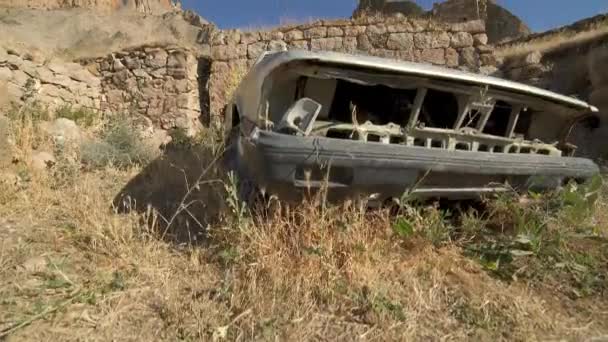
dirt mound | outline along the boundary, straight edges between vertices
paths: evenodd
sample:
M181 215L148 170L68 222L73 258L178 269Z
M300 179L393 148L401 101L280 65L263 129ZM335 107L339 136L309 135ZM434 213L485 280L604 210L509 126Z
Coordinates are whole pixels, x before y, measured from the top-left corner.
M0 9L0 35L3 39L0 45L9 48L27 52L34 56L57 57L68 60L101 56L135 46L165 44L195 47L197 38L208 24L205 20L199 20L195 26L187 15L192 13L177 11L169 12L162 15L147 15L132 11L118 11L110 15L99 13L85 9L56 10L50 11L35 9ZM125 4L132 3L128 0Z

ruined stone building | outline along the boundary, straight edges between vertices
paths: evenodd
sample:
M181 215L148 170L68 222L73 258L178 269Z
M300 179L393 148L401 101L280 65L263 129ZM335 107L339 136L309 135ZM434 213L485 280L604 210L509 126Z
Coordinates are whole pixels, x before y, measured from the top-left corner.
M450 22L461 22L481 19L486 21L486 29L490 43L494 43L516 39L529 35L531 32L527 25L511 12L499 5L493 0L449 0L435 3L431 11L427 12L414 1L406 0L360 0L358 6L353 15L355 17L368 14L375 15L373 14L393 15L398 13L408 16L427 16Z

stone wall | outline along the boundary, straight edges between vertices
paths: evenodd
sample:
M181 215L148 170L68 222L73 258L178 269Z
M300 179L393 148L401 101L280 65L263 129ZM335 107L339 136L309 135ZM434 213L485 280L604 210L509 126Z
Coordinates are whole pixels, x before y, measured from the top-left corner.
M66 106L73 107L84 107L94 109L100 108L101 102L101 81L90 70L77 63L71 63L56 61L41 61L37 60L27 53L22 53L12 50L7 51L0 48L0 81L5 89L4 94L0 94L4 98L2 102L6 105L12 103L18 106L28 102L37 102L46 106L51 110Z
M608 121L608 104L605 99L608 98L608 74L606 66L608 62L608 15L601 15L593 18L586 19L565 27L554 30L497 46L497 54L503 62L501 68L505 77L569 95L573 95L588 101L600 108Z
M19 101L33 94L39 102L54 106L70 105L90 107L108 113L127 113L142 120L147 126L166 130L177 127L185 128L192 135L203 126L222 124L223 109L240 80L262 52L293 49L324 50L378 56L486 73L496 72L493 48L487 45L484 22L480 21L447 24L425 19L409 19L402 16L389 18L371 17L347 20L319 21L304 25L288 26L266 31L218 30L211 26L200 35L197 46L190 48L163 45L141 47L120 51L101 58L83 60L73 63L34 61L30 57L12 52L0 54L0 81L4 80L13 99Z
M262 52L293 49L334 51L377 56L424 63L485 73L495 72L495 61L492 47L487 45L484 21L473 21L449 24L423 19L409 19L402 16L395 16L390 18L374 17L367 17L349 20L319 21L304 25L283 27L270 31L241 32L237 30L215 31L209 36L209 55L212 62L209 83L211 123L216 124L222 121L221 113L230 95L226 90L234 88L234 83L238 83L238 75L244 72Z
M143 47L117 53L89 62L89 68L94 70L101 79L101 86L103 95L100 107L102 111L113 113L127 113L147 122L149 126L165 129L178 127L184 128L192 135L201 128L201 110L206 111L208 106L201 106L201 98L206 99L206 90L204 78L209 73L208 68L204 69L204 63L200 62L194 53L184 48L170 47Z
M583 125L571 131L571 142L579 146L579 155L595 158L606 158L608 154L608 145L604 144L608 136L608 67L608 15L602 15L575 23L572 25L517 41L499 45L497 53L503 62L501 66L504 77L582 99L599 108L599 125Z
M486 21L486 30L490 43L496 43L501 41L517 39L530 35L531 31L527 25L520 19L508 10L492 0L449 0L443 2L434 4L431 12L432 16L440 20L455 22L480 19Z

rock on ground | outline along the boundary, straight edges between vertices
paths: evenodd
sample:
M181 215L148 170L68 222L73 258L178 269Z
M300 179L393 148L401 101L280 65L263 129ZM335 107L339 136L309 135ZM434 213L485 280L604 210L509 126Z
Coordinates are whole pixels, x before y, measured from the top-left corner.
M42 125L43 130L53 138L57 143L72 142L76 143L81 142L82 134L80 129L74 121L64 118L58 118L52 122Z
M43 151L34 153L31 157L31 167L36 170L42 171L47 169L51 167L56 163L56 159L51 153Z

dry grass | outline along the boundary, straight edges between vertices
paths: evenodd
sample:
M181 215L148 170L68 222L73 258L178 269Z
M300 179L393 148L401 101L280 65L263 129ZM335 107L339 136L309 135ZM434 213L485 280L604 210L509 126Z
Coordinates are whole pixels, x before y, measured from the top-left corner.
M176 168L174 178L168 169L158 169L155 177L146 177L147 189L162 189L163 198L186 217L224 201L216 210L217 219L203 228L205 240L179 239L179 232L191 232L198 220L173 220L169 235L156 205L148 208L140 202L141 213L118 214L110 206L128 182L147 170L139 167L117 169L110 166L91 172L82 171L75 160L63 159L50 172L36 173L25 165L18 166L21 182L3 184L0 200L0 334L10 340L243 340L531 340L562 339L579 340L608 334L606 226L606 201L598 202L599 209L576 225L561 224L579 214L559 209L560 196L520 203L507 198L491 202L484 211L451 216L436 207L405 207L395 216L386 211L368 211L353 203L323 208L313 202L294 207L284 206L251 215L230 199L233 186L217 170L209 171L209 162L222 151L213 147L210 158L197 159L202 179ZM490 252L500 252L525 232L540 242L529 247L535 254L508 259L491 259ZM221 197L198 196L200 208L179 205L187 188L191 195L212 190L203 186L213 180L226 185L213 188ZM27 156L33 137L17 147ZM35 128L23 127L17 135L32 135L36 132ZM157 183L172 181L170 188ZM553 239L559 230L560 241ZM491 263L502 260L500 267ZM170 191L179 189L177 196Z

